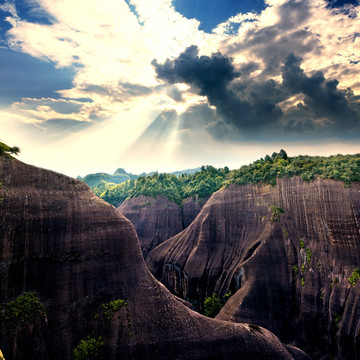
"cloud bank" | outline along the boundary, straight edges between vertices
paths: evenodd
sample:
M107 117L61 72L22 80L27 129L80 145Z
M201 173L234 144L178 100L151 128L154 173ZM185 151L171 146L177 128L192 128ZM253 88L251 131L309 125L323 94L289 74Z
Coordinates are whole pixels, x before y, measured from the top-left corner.
M58 149L59 141L67 146L71 142L77 142L90 151L95 138L101 134L105 137L98 140L107 152L130 155L129 149L155 147L154 157L160 161L166 151L166 160L179 157L180 152L197 151L205 157L203 162L213 163L214 153L206 150L206 146L221 147L227 142L234 153L251 142L255 147L266 141L280 144L276 149L285 147L282 142L343 143L359 141L360 61L360 6L358 0L266 0L263 11L236 14L210 31L203 32L199 20L188 18L176 11L171 0L130 0L126 1L112 0L36 0L25 2L14 0L6 0L0 7L5 26L0 29L0 44L4 68L0 73L12 92L7 98L2 91L0 132L4 133L11 127L17 133L32 136L35 132L50 154ZM10 60L20 54L18 69L34 69L34 74L16 78L15 67ZM45 69L37 82L39 89L32 89L24 80L33 78L40 68ZM198 138L204 139L203 147L196 144ZM30 66L26 59L30 56L34 60ZM49 145L56 138L56 146ZM91 162L81 157L80 162ZM140 155L138 163L145 158Z

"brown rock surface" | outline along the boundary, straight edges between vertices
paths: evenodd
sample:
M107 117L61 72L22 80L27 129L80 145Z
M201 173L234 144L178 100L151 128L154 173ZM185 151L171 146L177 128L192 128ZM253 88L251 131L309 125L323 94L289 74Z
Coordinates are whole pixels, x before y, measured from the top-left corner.
M146 258L149 252L161 243L185 229L197 216L207 199L193 199L192 197L185 200L181 207L164 196L159 196L155 198L148 196L141 196L128 199L116 209L132 222L138 235L144 258Z
M34 291L45 306L47 315L15 327L7 327L0 321L0 346L6 359L70 359L73 350L80 341L88 336L103 336L105 344L103 354L105 359L289 359L306 359L305 355L299 351L284 347L274 335L265 329L255 330L247 325L208 319L192 311L180 302L152 277L145 265L135 231L131 223L111 206L96 197L84 183L53 172L26 165L16 160L4 160L0 159L0 178L2 182L0 214L0 279L1 283L0 304L5 304L27 291ZM120 298L126 300L127 304L106 319L101 305Z
M193 223L184 231L155 248L148 256L147 262L152 272L174 293L200 307L205 297L215 292L222 296L230 289L234 293L217 317L224 320L254 323L268 328L286 342L295 341L298 346L310 352L316 357L326 354L332 354L340 359L357 359L360 355L360 283L351 287L348 280L354 268L360 268L360 184L355 183L348 189L339 181L318 179L309 183L297 178L279 179L275 187L260 185L232 186L213 194ZM270 209L272 205L283 208L285 212L279 215L279 221L271 221L274 216Z

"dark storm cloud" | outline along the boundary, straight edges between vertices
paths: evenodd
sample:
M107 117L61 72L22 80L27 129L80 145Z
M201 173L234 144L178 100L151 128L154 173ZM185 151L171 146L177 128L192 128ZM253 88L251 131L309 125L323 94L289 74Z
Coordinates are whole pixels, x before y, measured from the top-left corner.
M319 71L315 72L312 76L307 76L301 68L301 58L297 57L291 53L287 58L283 67L282 75L283 81L282 85L291 95L300 93L304 95L304 101L298 105L300 110L308 115L312 119L326 119L331 122L330 126L340 129L350 129L355 126L359 125L360 114L358 109L359 105L353 97L353 93L350 89L346 90L339 90L337 87L339 83L336 79L330 80L326 80L323 73Z
M164 64L159 64L155 59L152 63L159 78L172 84L177 83L185 83L193 87L201 95L207 97L209 104L216 107L217 111L224 119L227 122L239 129L245 129L252 130L277 121L281 115L281 111L279 107L274 104L271 96L266 97L259 95L260 83L257 88L248 88L248 91L241 96L231 88L232 81L239 77L241 73L237 72L232 64L231 59L219 53L214 53L211 57L207 56L198 56L198 48L195 46L191 46L184 51L177 59L171 61L167 60ZM269 89L271 94L275 93L274 84L266 82L262 85Z
M193 46L187 49L174 60L167 60L163 65L154 60L153 65L159 78L171 84L180 83L185 83L189 85L200 95L207 97L208 104L216 108L216 112L212 116L204 117L207 121L205 128L215 137L223 139L229 139L246 134L260 136L268 131L277 135L293 133L308 133L313 130L316 136L345 134L351 131L359 132L359 102L350 89L346 90L339 90L337 79L325 80L324 73L317 71L308 77L301 68L301 58L296 56L292 53L288 55L280 68L283 79L281 83L272 79L264 80L249 77L249 73L256 68L256 64L241 65L245 75L235 69L231 59L219 53L212 54L212 56L199 56L197 48ZM287 100L295 98L300 99L294 104L290 103L283 112L279 105Z

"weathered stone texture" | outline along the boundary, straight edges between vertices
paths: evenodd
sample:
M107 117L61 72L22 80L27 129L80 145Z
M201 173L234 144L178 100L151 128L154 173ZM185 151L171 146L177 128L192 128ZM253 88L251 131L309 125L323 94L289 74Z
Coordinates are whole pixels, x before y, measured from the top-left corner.
M114 207L97 198L84 183L53 172L26 165L16 160L0 160L0 178L2 182L0 213L0 278L1 284L0 303L5 304L27 291L34 291L45 306L47 318L39 317L33 322L12 328L0 323L0 346L6 359L47 359L58 360L71 359L72 352L81 339L91 336L103 336L105 341L104 359L263 359L291 359L298 358L290 348L284 347L276 337L267 330L255 331L244 324L236 324L206 318L192 311L178 300L162 285L155 280L146 268L135 231L130 221L115 211ZM108 322L102 316L102 304L120 298L128 302ZM300 358L306 359L305 355L300 352Z
M275 187L260 185L232 186L217 192L209 199L193 223L185 230L154 249L147 258L148 265L155 276L159 279L175 294L191 302L200 308L204 298L215 292L222 296L230 289L234 294L226 304L217 318L237 322L248 322L258 324L271 330L287 343L292 341L315 355L332 353L343 359L355 359L360 353L360 301L360 284L350 287L348 280L354 268L360 268L360 184L355 183L348 187L338 181L319 179L304 183L299 177L290 179L278 179ZM283 208L284 213L279 214L279 221L270 209L272 205Z
M132 222L138 235L143 254L145 259L150 251L160 244L183 230L193 221L200 211L207 199L200 199L189 198L184 201L181 207L164 196L159 196L155 198L143 195L135 198L128 199L116 209Z

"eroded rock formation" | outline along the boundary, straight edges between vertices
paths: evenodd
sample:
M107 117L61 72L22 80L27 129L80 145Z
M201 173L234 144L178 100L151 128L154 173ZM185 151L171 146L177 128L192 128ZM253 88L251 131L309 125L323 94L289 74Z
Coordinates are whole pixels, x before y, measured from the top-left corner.
M275 187L260 185L233 186L219 191L210 198L194 222L184 231L160 245L149 254L147 262L152 272L174 293L193 303L200 309L205 297L215 292L221 296L231 289L233 295L216 318L238 322L250 322L268 328L286 342L295 341L297 345L318 357L326 355L336 356L340 359L357 359L360 355L360 285L356 282L352 287L348 279L356 268L360 267L360 184L355 183L348 187L338 181L319 179L305 183L299 178L278 179Z
M71 359L73 350L82 339L92 336L105 344L101 350L105 359L305 359L306 357L300 350L283 346L275 336L267 330L248 325L208 319L192 311L178 300L162 285L155 280L146 268L134 228L131 223L110 205L96 197L84 183L53 172L26 165L16 160L0 160L0 177L2 184L0 214L0 278L1 284L0 303L3 307L0 325L0 346L6 359ZM4 310L8 304L26 292L33 292L44 306L46 315L42 312L35 316L32 322L24 321L16 325L4 320ZM121 306L117 306L116 299L122 299Z
M184 201L181 207L164 196L158 196L156 199L149 196L141 196L128 199L116 209L132 222L138 235L144 257L145 259L150 251L160 244L183 230L193 221L200 211L207 199L200 199L189 198Z

